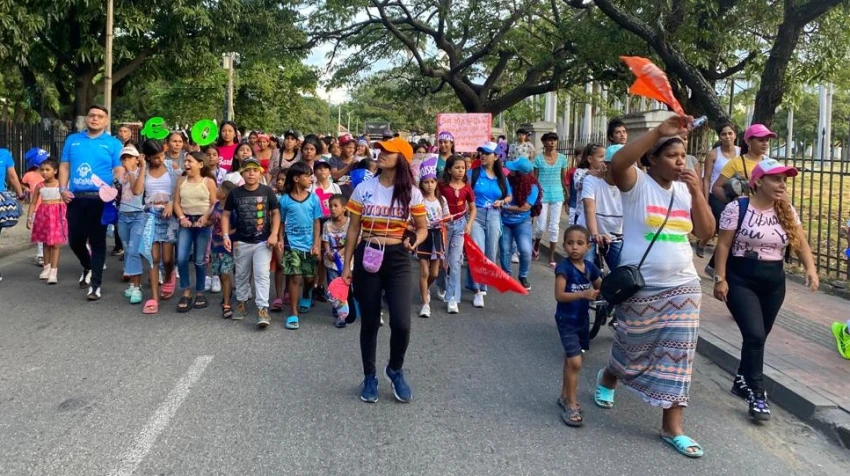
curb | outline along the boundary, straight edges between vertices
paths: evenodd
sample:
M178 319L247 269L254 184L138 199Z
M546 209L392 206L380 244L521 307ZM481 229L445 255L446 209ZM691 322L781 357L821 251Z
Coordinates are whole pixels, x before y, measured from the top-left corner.
M850 449L850 409L840 408L832 401L803 385L767 364L764 364L765 389L771 394L771 401L818 430L835 443L844 448ZM701 328L699 332L697 352L706 357L731 375L736 374L739 364L739 350L719 337ZM559 260L566 257L556 249L556 255ZM541 248L549 252L548 246L541 244Z

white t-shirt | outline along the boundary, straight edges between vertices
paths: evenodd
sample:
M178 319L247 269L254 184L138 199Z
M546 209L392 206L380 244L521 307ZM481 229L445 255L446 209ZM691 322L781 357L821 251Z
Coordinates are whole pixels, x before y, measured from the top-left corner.
M675 190L675 196L671 213L666 225L648 254L640 270L647 286L672 287L683 285L698 278L693 262L693 253L688 237L693 228L691 217L692 198L685 183L676 181L671 185ZM621 193L624 219L623 224L624 242L621 254L620 265L637 265L664 219L670 199L671 190L665 190L644 172L636 169L637 181L631 191Z
M229 181L233 183L237 186L241 186L244 185L244 180L242 176L239 172L233 172L229 173L225 176L224 181Z
M573 179L574 189L578 197L582 198L583 184L585 177L590 175L588 173L589 169L582 169L580 168L575 171ZM575 209L574 216L570 216L570 223L581 224L582 226L586 226L584 216L584 211L583 206L580 206L580 200L577 200Z
M439 228L443 226L443 223L439 222L444 218L450 215L447 203L444 197L440 197L439 200L433 200L423 199L426 211L426 220L427 218L429 228Z
M614 185L610 185L603 179L588 175L584 178L581 197L583 206L585 199L591 199L595 201L596 207L596 217L598 232L602 234L615 235L621 235L623 232L623 207L619 189ZM582 219L586 222L586 216L582 212ZM582 225L587 226L586 223Z

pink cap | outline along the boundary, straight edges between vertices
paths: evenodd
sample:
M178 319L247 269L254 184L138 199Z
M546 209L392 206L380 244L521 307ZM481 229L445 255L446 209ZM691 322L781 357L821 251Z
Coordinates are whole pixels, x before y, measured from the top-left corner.
M750 184L754 185L757 180L767 175L784 175L788 177L794 177L798 175L798 171L796 168L787 166L773 159L763 159L753 170L750 177Z
M777 136L774 132L770 131L765 125L761 124L753 124L747 128L744 135L744 141L746 142L755 137L758 138L768 137L772 138L776 138Z

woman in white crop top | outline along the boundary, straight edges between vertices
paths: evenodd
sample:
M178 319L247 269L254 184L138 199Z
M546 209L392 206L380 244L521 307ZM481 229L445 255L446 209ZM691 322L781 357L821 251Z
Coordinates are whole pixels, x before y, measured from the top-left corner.
M740 155L740 148L735 145L736 138L737 138L735 126L729 122L721 125L716 129L720 139L720 145L707 153L703 169L703 178L702 176L703 187L716 222L718 222L725 205L711 193L713 185L717 180L723 167L732 159ZM696 252L700 258L704 257L704 252L707 241L698 241Z
M610 165L613 181L622 193L624 242L619 266L637 265L649 248L640 270L646 285L634 295L616 307L617 326L608 365L599 373L595 401L599 407L610 408L614 405L614 388L619 380L639 394L645 402L663 409L662 438L681 453L689 457L701 457L703 452L699 444L683 433L683 409L688 405L691 370L696 348L702 290L693 262L688 236L691 232L701 239L708 239L714 232L715 224L698 176L686 167L686 153L681 136L687 133L692 118L674 115L657 127L617 151ZM634 166L639 159L648 170L644 172Z

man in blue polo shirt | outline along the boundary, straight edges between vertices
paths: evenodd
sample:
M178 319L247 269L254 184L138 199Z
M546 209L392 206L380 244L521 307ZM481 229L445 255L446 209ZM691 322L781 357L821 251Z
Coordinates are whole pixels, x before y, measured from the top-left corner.
M14 161L9 150L4 148L0 148L0 192L5 192L7 189L7 180L16 193L18 199L22 199L24 196L21 184L18 178L14 165ZM0 273L0 281L2 281L2 273Z
M100 300L103 269L106 257L106 225L100 224L105 204L98 195L98 188L91 179L95 175L108 185L123 172L120 161L121 142L105 131L109 121L108 111L101 106L94 105L89 107L86 119L87 130L67 136L60 161L59 181L62 198L67 204L67 216L69 228L69 244L83 268L79 284L81 289L88 289L88 300ZM90 254L86 243L92 248Z

